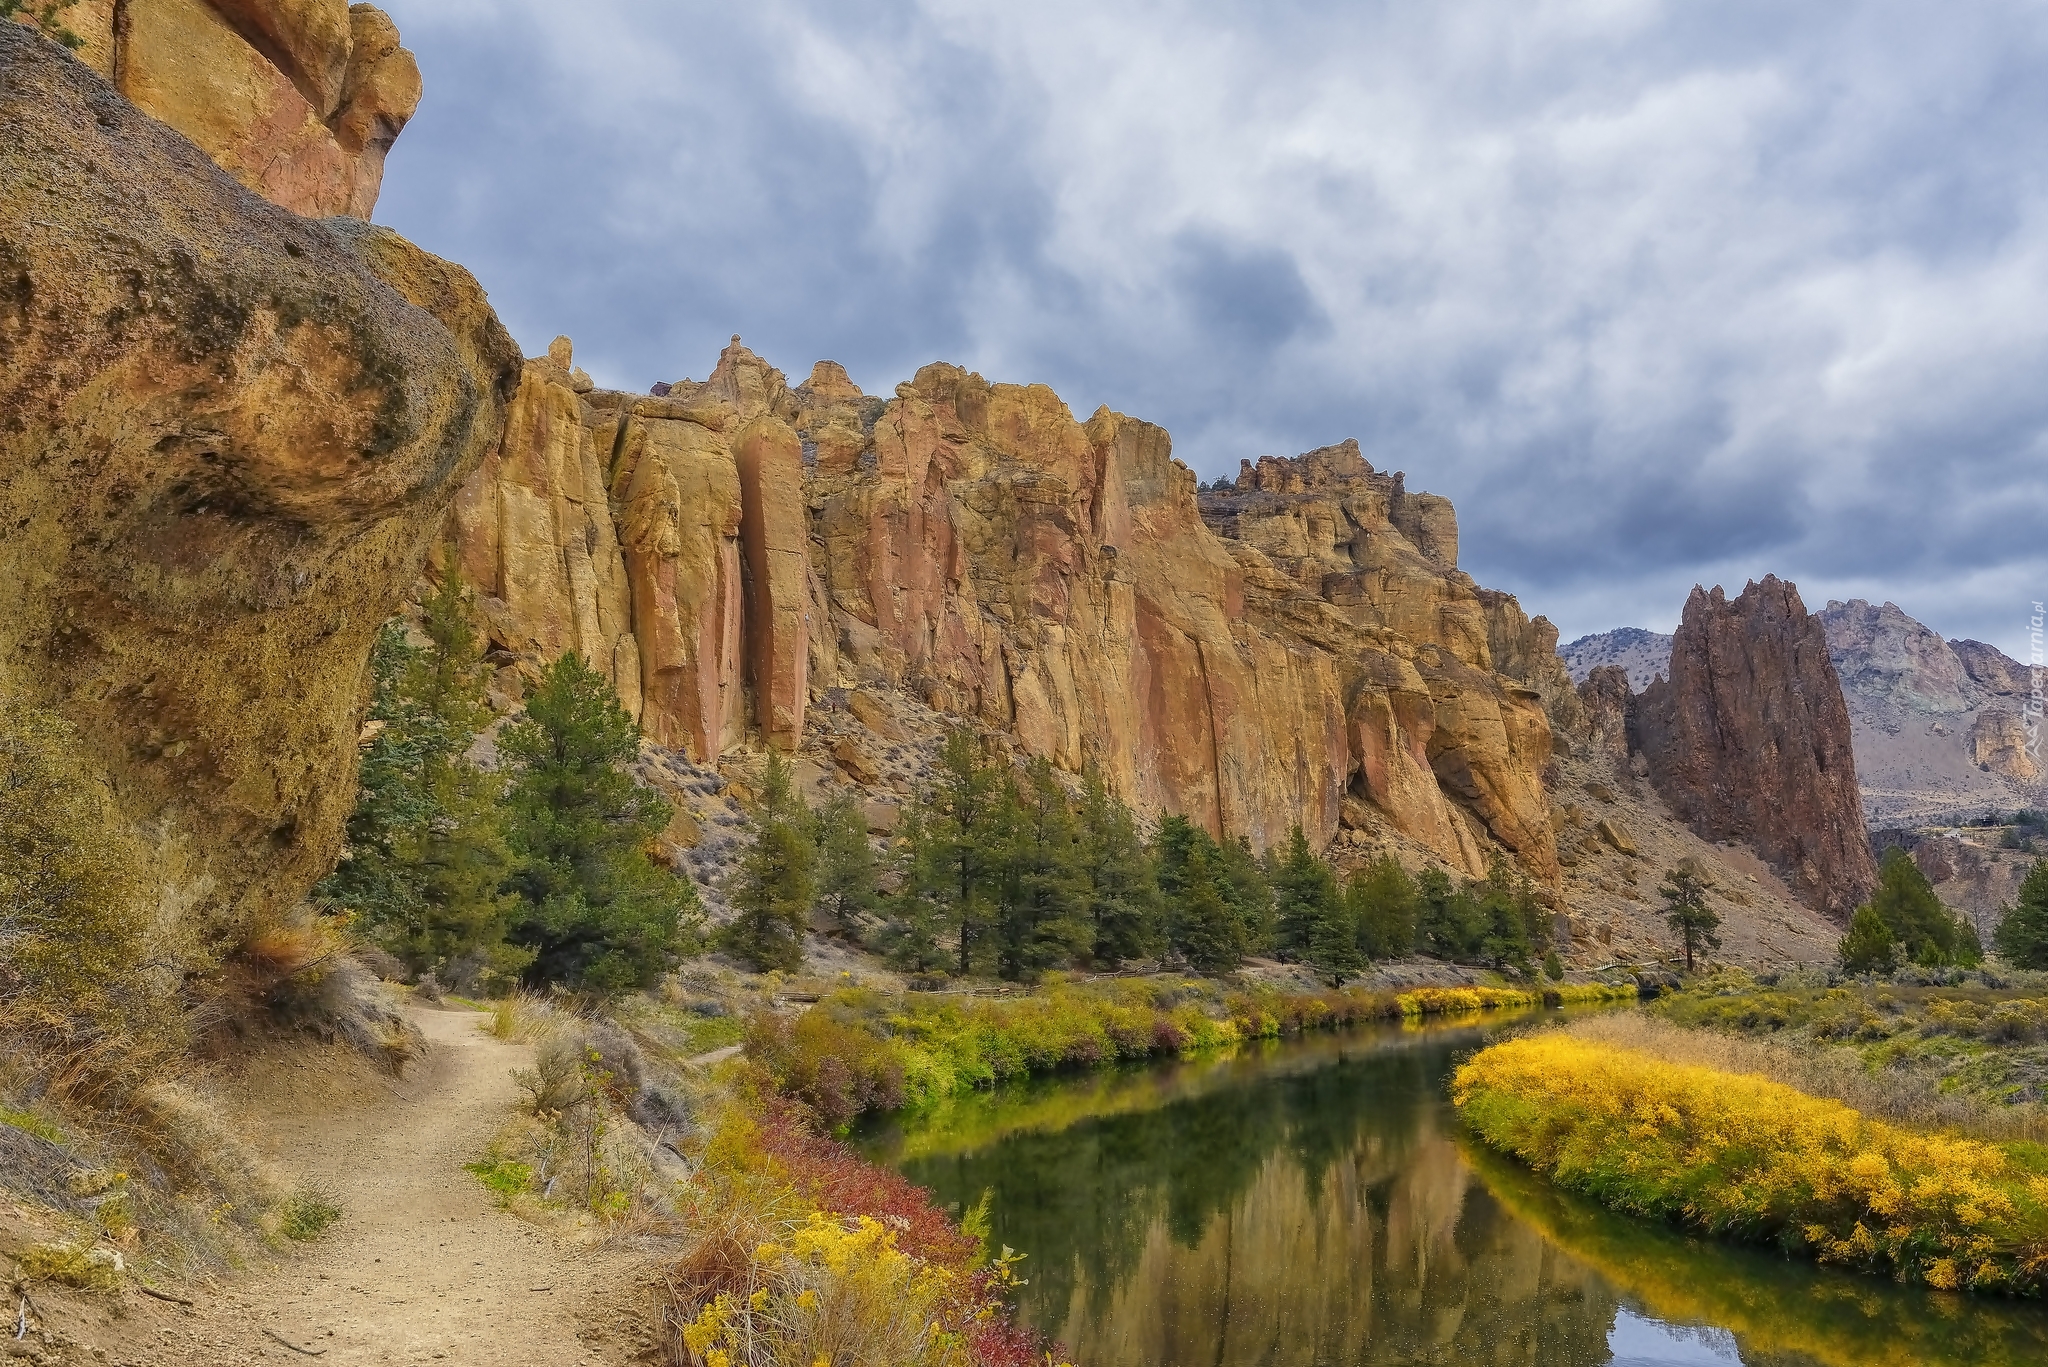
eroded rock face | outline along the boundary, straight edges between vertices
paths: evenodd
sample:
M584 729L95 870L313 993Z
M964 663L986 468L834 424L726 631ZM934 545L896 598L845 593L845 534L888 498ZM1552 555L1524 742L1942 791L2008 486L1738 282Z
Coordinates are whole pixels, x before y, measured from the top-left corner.
M1843 689L1874 701L1888 702L1917 713L1958 714L1970 709L1969 680L1962 663L1942 638L1889 602L1877 607L1861 599L1848 602L1831 601L1818 616L1822 622Z
M1968 739L1972 760L1983 768L2018 783L2033 784L2041 778L2041 768L2035 753L2037 742L2019 708L2003 702L1984 707L1972 724Z
M1991 645L1973 640L1952 640L1947 643L1970 681L1984 695L2004 697L2027 697L2033 692L2032 670Z
M1635 703L1636 746L1647 758L1653 783L1681 818L1707 839L1746 842L1777 867L1807 905L1843 920L1875 885L1876 869L1863 828L1848 712L1820 618L1807 613L1794 585L1768 575L1731 602L1720 590L1694 589L1673 642L1670 679L1654 682Z
M423 92L417 64L389 17L373 6L330 0L81 0L58 17L85 42L78 56L119 88L142 111L178 130L250 189L301 215L369 217L378 197L386 152L415 111Z
M145 117L86 66L20 26L0 30L0 328L0 575L9 608L0 618L0 690L63 714L113 781L122 810L157 853L167 910L224 929L297 900L333 863L350 806L365 660L372 637L410 584L457 487L496 442L518 373L518 353L468 274L367 223L308 221L249 194L180 135Z
M1555 630L1456 570L1456 523L1448 503L1370 469L1354 442L1248 468L1235 489L1201 494L1161 428L1104 409L1082 423L1044 386L994 385L953 365L927 365L889 401L865 395L829 361L797 387L735 340L709 379L643 398L597 393L551 401L548 420L586 429L550 439L556 447L600 452L627 578L644 726L654 737L712 758L757 731L777 746L795 744L808 702L829 688L894 687L935 709L1001 729L1069 771L1095 763L1117 790L1147 811L1184 813L1216 832L1273 844L1298 821L1319 844L1337 836L1347 809L1363 812L1474 874L1503 848L1542 878L1557 872L1542 771L1550 756L1552 707L1579 707L1554 655ZM524 535L501 516L494 531L457 519L464 563L507 559L508 541L524 538L541 564L567 541L553 526ZM537 653L541 636L501 591L488 606L500 648ZM462 507L504 507L502 464L478 473ZM564 558L551 602L578 598Z

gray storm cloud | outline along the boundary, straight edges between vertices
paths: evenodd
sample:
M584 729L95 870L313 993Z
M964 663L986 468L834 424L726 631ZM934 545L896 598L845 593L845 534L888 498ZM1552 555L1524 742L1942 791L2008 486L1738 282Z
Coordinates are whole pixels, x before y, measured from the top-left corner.
M2031 600L2048 592L2048 165L2048 8L2009 0L1962 6L1546 0L1467 4L792 2L731 6L628 0L387 0L427 74L428 100L393 156L380 218L475 271L529 352L565 331L599 380L630 389L705 371L732 331L791 371L829 355L879 393L941 356L1000 379L1050 382L1083 415L1100 402L1164 423L1205 478L1262 452L1291 453L1355 434L1373 460L1457 501L1470 570L1576 633L1627 623L1669 628L1689 586L1779 572L1808 596L1891 598L1941 631L2020 647Z

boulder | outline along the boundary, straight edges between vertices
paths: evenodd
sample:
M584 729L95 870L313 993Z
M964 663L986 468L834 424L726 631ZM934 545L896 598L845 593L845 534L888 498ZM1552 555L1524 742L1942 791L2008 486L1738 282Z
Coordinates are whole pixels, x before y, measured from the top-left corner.
M154 849L167 912L223 933L290 906L334 863L351 806L370 641L413 582L460 483L497 443L519 375L518 353L472 278L385 230L354 220L309 221L248 193L179 133L147 117L86 65L19 25L0 28L0 322L0 579L9 585L9 610L0 620L0 692L58 712L76 727L84 752L111 777L122 814Z

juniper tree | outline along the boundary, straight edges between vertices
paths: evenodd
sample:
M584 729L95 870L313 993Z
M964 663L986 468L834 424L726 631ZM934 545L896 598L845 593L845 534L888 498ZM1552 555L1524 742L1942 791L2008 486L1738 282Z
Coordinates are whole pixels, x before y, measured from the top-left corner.
M437 969L445 974L450 961L466 960L487 980L512 977L532 961L532 951L506 942L519 901L503 889L514 862L507 838L502 779L471 762L467 752L492 715L484 698L489 674L465 611L461 583L451 572L421 607L425 646L412 645L402 620L386 624L373 646L371 720L377 731L360 758L358 803L348 822L345 856L317 890L322 896L357 914L370 937L416 971Z
M1870 901L1906 960L1926 966L1940 966L1975 963L1981 956L1973 928L1943 905L1919 867L1904 849L1894 846L1887 850L1880 864L1880 882Z
M1001 797L1001 774L983 759L980 745L970 729L961 726L950 731L940 751L937 777L927 797L929 833L938 845L947 875L949 920L957 938L958 972L964 976L971 972L977 942L990 917L990 888L998 855L999 834L994 826Z
M1085 913L1093 929L1089 955L1097 965L1113 968L1127 961L1155 956L1162 948L1161 899L1156 868L1139 834L1132 809L1108 790L1098 770L1092 764L1086 770L1079 814L1079 868L1085 883Z
M938 842L930 835L921 803L906 806L901 836L894 854L898 876L896 890L884 901L884 924L875 936L874 947L892 966L908 972L932 973L946 966L950 958L940 942L947 925L951 886L946 857Z
M651 984L694 946L701 913L693 885L654 863L647 849L669 821L669 804L625 768L638 752L638 729L609 682L570 651L550 666L528 699L525 718L503 730L498 743L514 774L507 795L516 865L508 884L522 901L511 938L535 953L525 977L537 985L557 983L603 996Z
M1392 855L1383 855L1371 865L1353 873L1346 886L1345 895L1357 933L1361 951L1368 959L1397 958L1414 952L1418 893L1415 882Z
M1897 942L1882 917L1869 902L1856 908L1838 951L1843 971L1850 974L1874 973L1883 974L1891 972L1897 963Z
M2036 860L2019 888L2016 903L2005 911L1993 937L1994 945L2006 962L2016 968L2048 969L2048 860Z
M805 832L810 816L792 786L787 765L771 750L754 818L752 838L725 890L735 914L719 934L719 945L759 971L796 969L802 965L804 935L815 894L816 848Z
M997 861L994 935L999 975L1012 980L1034 978L1047 969L1067 964L1086 951L1093 938L1085 915L1086 891L1073 816L1048 760L1038 756L1029 763L1020 781L1013 777L1003 785L999 828L1005 836Z
M1721 919L1708 903L1707 896L1713 886L1696 863L1689 859L1683 859L1667 873L1660 890L1665 906L1665 917L1672 930L1680 936L1687 972L1694 971L1696 950L1718 949L1721 943L1718 934Z
M880 904L875 856L868 839L866 817L858 801L850 794L840 793L814 812L810 831L815 848L817 906L841 934L857 934L861 918L873 913Z

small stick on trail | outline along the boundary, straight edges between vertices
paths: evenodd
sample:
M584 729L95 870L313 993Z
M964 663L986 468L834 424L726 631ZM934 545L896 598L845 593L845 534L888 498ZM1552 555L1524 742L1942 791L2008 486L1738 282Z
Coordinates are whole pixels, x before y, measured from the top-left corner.
M323 1349L316 1350L304 1348L292 1342L273 1330L265 1327L263 1332L278 1343L296 1352L309 1357L323 1356L327 1350Z

